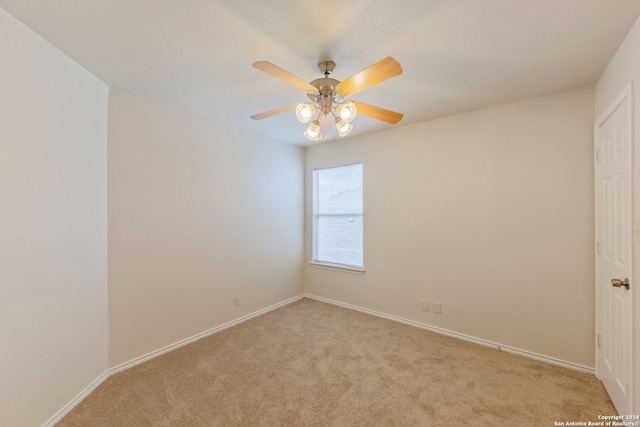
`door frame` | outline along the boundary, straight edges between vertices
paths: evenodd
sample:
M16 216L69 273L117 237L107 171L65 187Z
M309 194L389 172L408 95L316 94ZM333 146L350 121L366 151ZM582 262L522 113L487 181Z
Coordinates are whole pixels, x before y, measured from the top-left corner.
M636 258L637 252L635 248L636 242L640 242L640 219L635 220L636 209L635 207L636 199L635 195L636 187L635 157L636 153L633 128L634 119L633 112L633 82L629 82L626 86L609 106L594 123L594 151L595 215L595 242L596 246L595 261L596 324L595 331L595 376L601 378L600 371L600 360L602 356L599 344L600 324L602 316L603 303L599 286L600 268L598 243L601 231L599 224L599 219L601 215L599 183L600 177L599 155L598 151L599 145L599 129L613 114L619 108L626 108L629 118L628 129L630 141L629 153L630 185L628 190L630 203L628 215L628 220L630 225L631 241L629 246L631 266L630 278L631 282L630 295L631 300L630 339L631 362L629 367L631 375L630 386L630 398L632 410L638 412L640 408L636 402L636 368L634 355L636 351L636 331L634 327L636 314L634 308L636 304L635 288L638 283L636 279ZM626 106L621 105L626 102Z

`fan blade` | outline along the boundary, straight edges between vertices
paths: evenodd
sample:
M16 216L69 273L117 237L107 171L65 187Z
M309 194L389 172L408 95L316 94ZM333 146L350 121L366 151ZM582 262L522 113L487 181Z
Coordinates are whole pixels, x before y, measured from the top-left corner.
M357 73L338 84L336 89L339 94L343 96L349 96L401 74L403 71L399 63L391 57L386 58Z
M252 63L253 67L281 80L308 93L317 93L318 89L310 84L277 66L267 61L259 61Z
M379 120L392 124L396 124L403 118L403 114L389 110L367 104L361 102L353 101L356 106L357 114L360 114Z
M289 105L270 110L257 114L250 116L250 118L256 120L260 120L280 114L295 110L297 103Z

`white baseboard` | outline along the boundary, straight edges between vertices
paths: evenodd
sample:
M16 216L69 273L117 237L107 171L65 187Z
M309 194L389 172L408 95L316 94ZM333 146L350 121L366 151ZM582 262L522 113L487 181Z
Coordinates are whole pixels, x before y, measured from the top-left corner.
M104 373L95 380L73 399L55 414L47 421L43 425L43 427L52 427L57 423L78 404L86 397L109 377L109 371L105 371Z
M304 297L372 315L437 333L470 342L493 348L498 350L523 356L529 358L570 369L595 375L595 369L590 367L520 349L467 335L415 321L353 305L315 295L306 293Z
M174 350L211 335L236 325L263 314L294 302L303 298L303 294L265 308L241 317L232 321L226 323L164 347L113 367L109 371L109 375L113 375L166 353Z
M195 335L141 356L111 368L105 372L47 421L41 427L52 427L58 422L88 395L109 377L137 365L166 353L184 346L203 338L244 322L248 320L299 300L303 298L302 294L236 319Z
M436 327L415 321L318 296L310 294L303 294L249 314L159 349L126 362L109 369L90 384L79 394L43 424L43 427L52 427L58 422L88 395L110 376L118 373L166 353L236 325L263 314L299 300L304 297L372 315L419 328L511 353L559 366L591 374L595 374L594 368L519 349L482 339Z

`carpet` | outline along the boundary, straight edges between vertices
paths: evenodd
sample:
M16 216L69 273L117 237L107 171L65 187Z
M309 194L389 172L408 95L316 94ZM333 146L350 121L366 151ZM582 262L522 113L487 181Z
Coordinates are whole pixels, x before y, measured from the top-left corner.
M553 426L555 422L598 421L598 415L612 415L616 412L601 383L592 375L548 364L344 308L305 298L111 376L63 418L56 426L435 426Z

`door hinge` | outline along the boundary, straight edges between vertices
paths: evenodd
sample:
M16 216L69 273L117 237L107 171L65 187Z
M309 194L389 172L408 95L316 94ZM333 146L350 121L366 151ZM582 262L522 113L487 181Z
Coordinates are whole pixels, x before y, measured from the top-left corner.
M597 335L597 346L600 347L601 347L600 336L599 332Z
M599 152L597 149L595 152L595 161L598 162L599 162Z
M600 243L598 240L596 243L596 254L599 255L600 255Z

